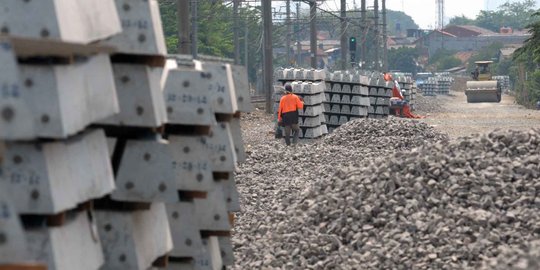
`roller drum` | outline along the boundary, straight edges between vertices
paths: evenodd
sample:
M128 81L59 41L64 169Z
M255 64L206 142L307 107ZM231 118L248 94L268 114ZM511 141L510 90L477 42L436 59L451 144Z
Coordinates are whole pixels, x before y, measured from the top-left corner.
M484 102L501 102L501 90L499 82L495 80L493 81L467 81L467 89L465 93L467 97L467 103Z

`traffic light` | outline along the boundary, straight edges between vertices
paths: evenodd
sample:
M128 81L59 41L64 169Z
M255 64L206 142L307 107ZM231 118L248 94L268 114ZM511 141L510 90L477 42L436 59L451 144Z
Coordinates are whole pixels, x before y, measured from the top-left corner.
M349 42L349 48L350 52L356 52L357 44L357 42L356 37L350 37Z
M350 59L350 63L354 65L355 62L356 64L356 57L357 45L357 41L356 37L350 37L349 40L349 45Z

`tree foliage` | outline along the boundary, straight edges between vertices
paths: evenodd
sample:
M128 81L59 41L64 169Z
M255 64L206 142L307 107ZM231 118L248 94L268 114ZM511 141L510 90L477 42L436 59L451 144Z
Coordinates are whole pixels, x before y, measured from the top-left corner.
M535 21L528 26L531 37L527 39L523 47L519 48L514 54L513 59L513 64L510 68L510 74L515 86L517 100L522 104L532 106L535 102L540 100L540 72L537 67L540 63L540 11L531 16Z
M455 55L456 52L451 50L445 49L444 48L439 50L429 58L428 63L428 69L435 71L440 71L460 66L463 64L460 59L458 59Z
M437 66L438 64L442 59L450 57L454 55L455 53L456 52L443 48L441 49L440 49L429 58L429 60L428 64Z
M398 24L402 32L400 33L406 33L407 29L418 29L419 27L415 22L412 17L401 11L397 11L389 10L387 12L387 20L388 24L387 29L388 29L389 35L397 35L399 34L397 28Z
M494 43L489 46L485 47L480 50L469 59L468 67L468 71L471 72L475 69L476 65L475 62L478 61L488 61L492 60L495 62L497 61L500 50L504 45L501 43Z
M511 27L517 29L522 29L531 23L531 16L536 11L534 8L535 4L535 0L524 0L517 2L507 2L502 5L495 11L483 11L477 16L476 21L478 26L498 32L500 27Z
M440 59L439 60L437 63L437 70L446 70L452 68L461 66L462 64L461 60L452 55L450 56L446 56Z
M416 58L419 57L419 51L415 48L400 48L396 49L390 49L388 52L388 60L389 66L393 70L398 70L402 72L406 72L414 74L418 72L417 67Z
M198 52L202 54L214 56L230 58L234 57L233 30L233 15L232 6L221 1L195 1L198 6ZM260 10L256 8L239 8L239 15L240 41L241 62L244 63L245 59L245 44L247 44L248 56L248 70L250 78L252 81L256 78L262 57L260 48L261 30L261 21ZM166 42L168 52L172 54L177 53L178 43L178 25L176 4L177 0L159 0L161 16ZM248 43L244 40L246 29L248 33Z
M516 60L524 55L531 55L536 63L540 63L540 12L532 14L531 18L538 20L528 25L528 26L531 37L526 40L524 46L518 49L515 53L514 59Z
M501 27L511 27L515 29L524 29L525 27L533 22L531 15L535 13L536 10L534 8L535 4L535 0L520 0L522 1L512 2L508 1L498 7L498 9L494 11L488 11L484 10L480 12L474 20L467 18L463 15L455 17L450 20L450 24L455 25L476 25L493 31L498 32Z
M449 24L450 25L472 25L476 22L474 21L476 20L468 18L464 15L459 15L461 16L457 16L450 19Z

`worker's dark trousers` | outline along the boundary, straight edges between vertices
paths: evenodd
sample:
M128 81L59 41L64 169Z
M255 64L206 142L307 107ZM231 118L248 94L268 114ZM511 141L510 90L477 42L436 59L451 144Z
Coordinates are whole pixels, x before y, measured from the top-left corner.
M291 131L293 131L293 144L296 144L298 141L300 129L298 124L291 124L293 125L288 125L284 127L285 131L285 139L286 145L290 145L290 139Z

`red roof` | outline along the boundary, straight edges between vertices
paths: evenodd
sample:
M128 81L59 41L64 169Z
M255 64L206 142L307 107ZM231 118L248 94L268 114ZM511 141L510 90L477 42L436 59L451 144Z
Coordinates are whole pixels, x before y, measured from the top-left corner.
M490 30L480 27L472 25L450 25L452 26L448 26L443 30L458 37L466 37L484 35L491 35L496 34L496 33Z
M459 59L462 63L466 63L471 58L474 53L475 52L469 51L463 51L461 52L457 52L454 56Z

